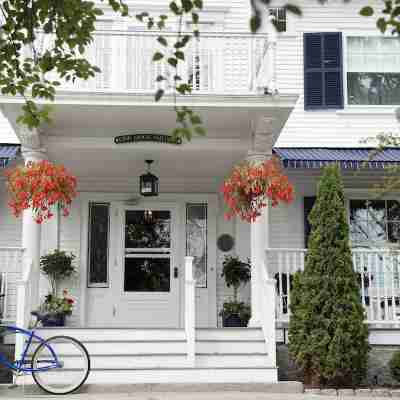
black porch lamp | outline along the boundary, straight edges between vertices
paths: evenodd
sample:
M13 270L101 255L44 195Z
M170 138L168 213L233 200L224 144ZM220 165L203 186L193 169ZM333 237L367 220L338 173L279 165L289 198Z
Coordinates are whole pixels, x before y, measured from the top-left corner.
M140 194L143 196L158 196L159 188L159 181L157 177L150 172L151 165L153 162L153 160L144 160L147 164L148 168L147 173L140 176Z

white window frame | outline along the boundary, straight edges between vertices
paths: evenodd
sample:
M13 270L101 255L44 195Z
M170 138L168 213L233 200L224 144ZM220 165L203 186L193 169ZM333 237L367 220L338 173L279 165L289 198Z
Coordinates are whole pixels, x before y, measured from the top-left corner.
M361 191L356 191L349 193L345 193L345 203L347 214L347 218L349 229L349 236L350 244L351 248L354 248L353 243L350 237L350 210L351 212L350 205L350 201L355 200L366 200L364 201L382 200L386 201L395 200L400 201L399 195L392 195L388 194L378 199L372 195L370 191L366 190L359 190ZM390 242L386 241L384 246L378 247L377 245L376 249L385 249L387 250L392 249L396 249L400 246L393 244L391 246ZM364 243L367 244L367 242Z
M348 71L348 38L353 37L358 37L362 36L367 37L388 37L392 38L393 37L390 33L381 34L376 30L354 30L346 32L344 28L342 31L343 41L342 45L343 57L343 82L344 104L345 109L353 110L361 110L365 113L366 109L371 109L381 111L390 110L390 113L392 113L394 109L398 107L398 105L359 105L349 104L348 99L347 77ZM338 110L337 113L341 113L346 112L342 110Z

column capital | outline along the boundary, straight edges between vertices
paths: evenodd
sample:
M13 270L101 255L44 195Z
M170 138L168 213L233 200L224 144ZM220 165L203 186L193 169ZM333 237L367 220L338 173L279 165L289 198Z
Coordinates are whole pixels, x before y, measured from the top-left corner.
M36 162L48 159L46 149L42 148L33 148L22 146L21 149L21 153L25 162Z
M19 124L20 125L17 125L16 133L21 143L22 148L23 147L27 147L33 149L40 149L41 147L40 133L38 129L36 128L29 129L27 126Z

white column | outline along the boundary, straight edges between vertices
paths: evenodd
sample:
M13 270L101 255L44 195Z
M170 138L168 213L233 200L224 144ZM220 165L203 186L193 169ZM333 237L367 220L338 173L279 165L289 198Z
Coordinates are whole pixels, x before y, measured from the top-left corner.
M32 286L33 290L32 297L30 300L31 308L35 308L39 302L39 281L40 255L41 233L41 225L35 221L32 209L28 209L23 212L22 229L22 246L25 250L25 254L26 258L32 260ZM22 153L25 163L41 161L46 158L45 152L41 149L33 149L22 147Z
M261 305L259 304L260 294L260 282L262 278L262 274L260 274L261 268L265 268L265 249L267 248L268 240L268 205L262 211L260 216L255 220L257 221L251 223L251 272L251 318L249 322L249 326L256 327L260 326L260 313ZM262 163L267 160L267 155L262 153L249 153L248 160L255 163Z

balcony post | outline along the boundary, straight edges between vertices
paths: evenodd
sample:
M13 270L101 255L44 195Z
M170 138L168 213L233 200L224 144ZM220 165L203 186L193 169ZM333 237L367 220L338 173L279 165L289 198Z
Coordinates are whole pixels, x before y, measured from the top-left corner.
M193 276L193 257L187 256L185 258L185 328L187 348L187 360L190 367L195 367L195 320L196 322L195 313L195 286L196 282Z
M22 246L25 250L25 258L32 261L32 276L31 274L32 291L31 298L29 299L31 307L37 307L39 303L40 252L41 246L41 225L34 220L34 214L32 208L23 211L22 224ZM40 147L39 133L35 130L31 132L26 129L19 132L17 132L22 144L22 155L26 166L29 162L38 162L47 159L46 151ZM26 268L27 262L22 265ZM26 271L22 271L23 275Z

